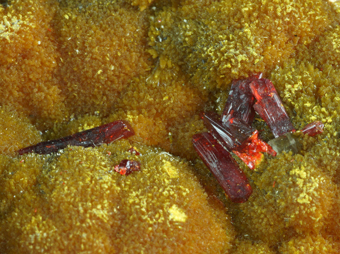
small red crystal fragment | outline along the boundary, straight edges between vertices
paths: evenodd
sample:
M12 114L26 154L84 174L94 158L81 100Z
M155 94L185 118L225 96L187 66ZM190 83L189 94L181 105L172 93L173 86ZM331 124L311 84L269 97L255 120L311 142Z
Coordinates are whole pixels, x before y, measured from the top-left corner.
M222 123L217 114L213 112L207 112L202 114L202 118L205 125L208 129L212 135L216 139L229 150L233 150L242 145L248 138L252 134L253 130L250 126L241 120L237 118L226 119L226 122Z
M141 154L133 147L129 148L128 151L132 154L139 156Z
M307 125L301 130L304 134L308 134L308 135L313 137L314 136L318 134L319 134L323 133L324 124L320 121L315 121Z
M252 76L251 78L239 80L233 80L227 101L223 112L221 118L222 122L225 123L228 118L237 118L242 120L249 125L251 125L255 116L255 112L253 107L255 100L249 85L254 79Z
M258 113L266 122L269 126L273 133L276 138L288 132L292 131L294 132L295 130L285 109L274 86L270 80L266 79L258 79L251 82L250 85L251 90L257 101L254 106L254 108Z
M118 166L117 164L114 168L114 170L122 175L128 175L134 171L139 171L140 169L140 162L131 160L122 160Z
M246 202L252 193L252 189L245 174L243 172L232 157L230 153L223 148L211 134L207 133L194 134L192 141L195 148L200 157L212 173L226 193L233 202L240 203Z
M36 145L28 147L18 150L19 155L32 152L40 154L47 154L52 153L65 148L69 145L74 146L92 147L100 145L104 143L110 143L114 141L118 140L122 138L127 138L134 135L134 132L130 125L127 122L119 120L119 121L112 122L101 126L71 135L57 140L53 140L39 143Z
M262 160L263 156L262 152L265 152L273 156L276 156L276 152L272 149L272 147L265 142L258 138L258 132L256 129L252 135L246 142L246 143L241 149L233 150L233 151L250 169L254 169Z

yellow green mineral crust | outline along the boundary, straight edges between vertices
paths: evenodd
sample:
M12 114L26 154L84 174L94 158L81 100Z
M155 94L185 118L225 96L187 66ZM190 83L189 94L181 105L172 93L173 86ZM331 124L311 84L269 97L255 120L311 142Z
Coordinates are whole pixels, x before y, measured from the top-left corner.
M10 0L0 8L0 253L283 253L340 253L340 166L340 15L336 5L325 0L223 0L219 1L135 0ZM313 137L298 133L294 134L302 146L298 154L282 153L275 157L266 157L254 172L237 159L253 187L253 196L244 204L232 204L192 148L191 139L194 134L206 131L198 113L204 110L222 111L228 95L231 80L245 77L261 71L273 82L296 129L316 120L325 123L324 133ZM60 138L116 120L128 120L137 135L126 140L93 148L69 147L58 153L49 155L30 154L19 156L14 151L43 141ZM114 166L124 159L139 161L142 169L125 177L114 171ZM257 117L254 124L266 142L274 138L266 124ZM128 151L132 147L139 152L139 156Z

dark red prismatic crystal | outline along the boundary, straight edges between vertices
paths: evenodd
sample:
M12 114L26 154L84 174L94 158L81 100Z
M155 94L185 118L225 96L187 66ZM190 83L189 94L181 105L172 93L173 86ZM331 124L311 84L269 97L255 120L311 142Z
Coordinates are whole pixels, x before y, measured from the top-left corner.
M19 150L18 152L20 155L32 152L40 154L47 154L52 153L65 148L69 145L71 146L75 146L92 147L100 145L104 143L110 143L116 140L123 138L127 138L134 135L134 132L129 123L120 120L110 123L91 129L68 136L57 140L53 140L39 143L36 145L24 148Z
M315 135L323 133L324 124L320 121L316 121L307 125L301 130L304 134L308 134L310 136L315 136Z
M216 139L229 150L234 150L241 146L248 138L248 137L252 135L253 129L248 124L237 118L224 119L227 120L223 123L220 119L219 115L213 112L207 112L202 114L202 118L205 125L208 129L212 135Z
M294 132L295 130L285 109L274 86L270 80L266 79L256 79L250 83L251 90L257 101L254 106L254 108L261 117L263 119L264 119L269 126L273 133L276 138L288 132L292 131Z
M252 189L250 185L246 176L238 166L234 159L232 158L231 154L222 147L213 136L207 133L194 134L192 141L195 148L200 157L215 177L223 189L233 202L240 203L246 202L252 193Z
M251 125L255 116L255 112L253 107L255 100L249 85L257 76L255 76L252 78L240 80L233 80L229 94L228 99L221 117L222 122L225 123L232 118L237 118L243 120L246 124Z
M227 119L226 117L226 122L222 123L218 118L218 116L216 113L209 112L201 114L205 125L208 129L212 136L224 147L228 150L233 152L243 161L244 161L249 168L254 169L262 160L263 156L262 152L266 152L276 157L276 152L266 143L258 138L258 131L254 129L243 121L237 118L233 118Z

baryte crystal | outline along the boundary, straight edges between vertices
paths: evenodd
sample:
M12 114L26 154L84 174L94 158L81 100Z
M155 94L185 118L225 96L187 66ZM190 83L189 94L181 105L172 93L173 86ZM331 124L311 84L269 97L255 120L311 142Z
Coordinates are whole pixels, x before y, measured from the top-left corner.
M292 133L285 133L285 134L280 136L280 137L270 140L268 143L277 153L281 153L284 151L288 152L291 151L295 154L299 152L301 150L302 146L301 144L296 137L294 137Z
M233 202L240 203L247 201L249 197L252 193L252 189L243 171L239 168L237 164L229 152L224 149L211 134L207 133L194 134L192 141L194 146L194 147L202 160L210 170L226 193L230 198Z
M221 119L224 124L228 118L237 118L242 120L249 125L251 125L253 121L255 114L255 110L254 112L253 106L255 99L249 86L254 78L248 78L250 79L237 80L233 80L229 94Z
M302 132L305 134L308 134L310 136L315 136L315 135L323 133L324 124L320 121L315 121L305 126L301 131Z
M254 108L261 117L263 119L264 119L269 126L272 132L276 138L286 133L291 131L295 131L293 126L287 113L284 107L274 86L270 80L266 79L258 79L251 82L250 85L251 90L257 101L254 106Z
M258 138L258 132L256 129L252 135L252 136L247 139L246 143L242 148L237 150L233 150L233 151L250 169L254 169L262 160L263 156L262 152L265 152L273 156L276 156L276 152L272 149L272 147L265 142Z
M226 122L222 123L223 122L219 120L219 116L215 113L211 112L207 112L202 114L202 118L205 125L213 136L215 138L223 145L229 150L234 150L238 147L243 145L247 138L252 135L253 131L251 127L241 120L236 118L226 119Z

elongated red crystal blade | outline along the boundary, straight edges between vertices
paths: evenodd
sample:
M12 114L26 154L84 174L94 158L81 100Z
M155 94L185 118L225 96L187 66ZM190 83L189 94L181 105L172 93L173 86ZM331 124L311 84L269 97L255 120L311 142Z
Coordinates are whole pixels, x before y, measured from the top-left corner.
M213 112L207 112L202 114L202 118L205 125L213 136L215 138L223 145L229 150L233 150L242 145L248 138L248 137L252 135L253 129L248 125L241 120L236 118L226 119L226 123L222 123L217 114Z
M47 154L51 153L56 152L61 149L63 149L69 145L76 146L81 146L85 147L96 146L100 145L104 143L110 143L116 140L123 138L127 138L134 135L134 132L130 124L124 121L119 120L119 121L112 122L98 127L81 132L56 140L47 141L39 143L36 145L24 148L19 150L18 152L20 155L33 152L40 154Z
M249 125L251 125L255 116L255 112L253 107L255 99L249 86L253 79L252 77L247 79L237 80L233 80L227 101L224 110L222 114L221 119L223 123L227 122L227 119L233 118L237 118L242 120Z
M270 80L266 79L258 79L250 83L251 90L257 101L254 106L254 108L258 113L266 122L269 126L273 133L276 138L288 132L295 130L285 109L274 86Z
M301 130L304 134L308 134L310 136L315 136L315 135L323 133L324 124L320 121L316 121L307 125Z
M232 158L231 154L222 147L213 136L207 133L194 134L192 141L195 148L200 157L212 173L226 193L230 198L233 202L240 203L246 202L252 193L252 189L245 174L243 172L238 166L234 159Z

